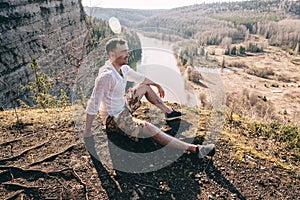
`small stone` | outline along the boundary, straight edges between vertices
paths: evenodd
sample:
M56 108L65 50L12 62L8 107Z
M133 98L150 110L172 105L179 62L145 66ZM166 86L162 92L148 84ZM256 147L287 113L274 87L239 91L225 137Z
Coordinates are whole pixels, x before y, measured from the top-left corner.
M200 178L202 176L200 174L196 174L195 177L196 178Z
M76 185L75 188L76 190L80 190L84 187L81 185Z

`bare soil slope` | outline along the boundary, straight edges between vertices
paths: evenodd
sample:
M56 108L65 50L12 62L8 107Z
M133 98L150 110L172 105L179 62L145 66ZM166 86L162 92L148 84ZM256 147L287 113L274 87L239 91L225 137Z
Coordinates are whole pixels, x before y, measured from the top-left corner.
M210 199L296 199L300 196L299 185L299 155L294 157L294 161L285 161L269 155L262 146L269 145L264 138L248 137L236 132L227 126L217 142L217 153L212 160L207 158L200 160L190 154L184 154L175 162L166 167L154 172L131 174L113 170L89 155L74 125L71 107L64 110L18 110L18 114L22 124L16 125L16 118L14 112L10 111L1 112L0 165L0 199L98 199ZM194 121L193 111L183 107L179 109L191 113L181 120L185 123L184 130L188 132L191 123L199 124L199 129L194 137L194 142L201 143L206 132L206 125L210 111L200 111L200 121ZM151 118L147 113L149 109L148 105L144 105L137 113L147 120ZM156 124L166 130L170 131L162 119L157 118ZM95 135L95 142L104 141L105 135ZM98 152L99 156L108 154L110 152ZM148 148L144 144L141 148Z

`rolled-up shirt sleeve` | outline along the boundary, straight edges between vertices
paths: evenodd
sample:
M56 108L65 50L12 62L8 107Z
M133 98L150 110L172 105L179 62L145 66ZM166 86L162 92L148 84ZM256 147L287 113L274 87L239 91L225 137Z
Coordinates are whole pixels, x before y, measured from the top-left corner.
M139 73L128 67L128 73L127 71L128 81L131 81L137 83L141 83L145 80L145 76Z
M86 110L86 113L91 115L95 115L97 114L100 107L101 102L109 89L111 85L110 80L111 82L111 79L109 75L104 75L106 76L100 76L96 78L95 83L92 94L88 102Z

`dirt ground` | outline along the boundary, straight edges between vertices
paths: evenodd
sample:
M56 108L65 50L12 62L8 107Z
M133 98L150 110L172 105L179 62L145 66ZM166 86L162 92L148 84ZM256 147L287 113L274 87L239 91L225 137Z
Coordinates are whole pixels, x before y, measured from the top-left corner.
M73 112L72 108L67 108L63 110L56 109L50 110L17 110L18 116L22 123L16 125L16 114L12 111L1 111L0 116L1 121L0 154L0 193L1 199L16 199L20 200L37 199L88 199L92 200L121 199L239 199L296 199L300 196L299 161L299 155L293 157L293 162L276 157L276 152L281 151L288 154L287 150L275 148L278 143L272 146L272 142L258 137L247 137L225 124L224 131L216 142L217 150L216 155L212 158L198 159L192 154L183 153L174 163L155 171L144 173L127 173L111 169L108 165L91 156L85 147L83 141L74 125ZM149 106L145 105L136 114L147 120L151 120L155 124L170 134L174 131L178 134L180 139L193 138L194 143L201 143L205 138L207 121L210 114L208 111L197 111L175 105L180 109L188 113L180 122L181 129L176 129L176 123L166 124L163 119L149 114ZM151 141L145 141L137 147L140 152L146 151L148 147L162 148ZM95 146L105 144L107 136L99 134L94 136ZM107 157L111 152L102 151L97 153L99 157ZM194 124L198 125L196 132Z

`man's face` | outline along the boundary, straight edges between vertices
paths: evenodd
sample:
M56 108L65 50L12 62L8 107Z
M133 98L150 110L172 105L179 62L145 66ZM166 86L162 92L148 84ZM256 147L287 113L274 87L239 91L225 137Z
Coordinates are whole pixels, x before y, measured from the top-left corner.
M110 55L113 63L117 64L121 66L127 64L128 64L128 56L129 58L128 49L128 45L126 44L122 45L118 44L116 45L116 49L112 51Z

